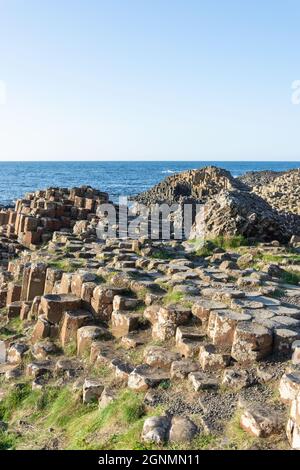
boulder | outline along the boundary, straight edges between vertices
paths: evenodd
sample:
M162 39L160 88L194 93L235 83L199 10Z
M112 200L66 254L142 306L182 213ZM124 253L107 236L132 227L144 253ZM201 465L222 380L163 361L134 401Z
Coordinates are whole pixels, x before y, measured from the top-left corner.
M240 420L240 424L243 429L247 432L251 434L256 437L263 438L268 437L271 435L280 433L283 427L283 423L282 418L277 412L264 405L264 406L256 404L249 408L244 410L241 416Z
M169 433L169 441L172 443L177 443L190 442L196 436L198 432L198 428L195 424L190 418L182 416L173 416Z
M86 352L90 353L91 344L97 340L108 340L112 338L108 330L102 327L96 326L83 326L77 330L77 354L80 356Z
M141 322L141 314L137 313L133 313L126 311L113 311L111 317L111 323L112 331L113 335L117 338L128 335L129 333L138 329Z
M71 294L48 294L41 297L41 301L39 309L51 323L56 324L62 320L63 314L67 311L77 310L81 308L81 299Z
M188 379L191 384L196 392L203 390L206 390L217 389L219 386L217 379L197 370L196 372L192 372L188 375Z
M199 355L199 361L201 366L204 371L211 370L215 370L222 369L228 366L230 362L230 355L218 352L214 346L210 344L200 346Z
M144 359L145 363L152 367L164 368L169 369L172 363L172 362L176 361L180 359L180 354L176 353L170 351L165 348L157 346L150 346L145 349L144 354Z
M68 343L72 341L76 343L77 335L77 330L82 327L93 323L93 318L90 312L83 310L75 310L71 311L67 311L64 313L61 327L60 332L60 337L61 343L63 347Z
M178 361L176 361L172 362L170 371L171 377L171 379L185 379L191 372L195 372L200 370L200 366L199 363L186 359Z
M147 442L158 444L163 444L167 439L170 426L170 418L166 416L153 416L146 419L144 423L141 437L142 441Z
M272 332L268 329L258 324L242 321L236 327L233 338L233 342L231 352L231 356L237 361L241 363L253 362L261 359L267 356L272 352L273 340Z
M156 369L144 364L138 366L129 374L128 381L128 387L133 390L140 391L145 391L151 388L158 386L161 382L168 381L170 377L168 373L161 369Z

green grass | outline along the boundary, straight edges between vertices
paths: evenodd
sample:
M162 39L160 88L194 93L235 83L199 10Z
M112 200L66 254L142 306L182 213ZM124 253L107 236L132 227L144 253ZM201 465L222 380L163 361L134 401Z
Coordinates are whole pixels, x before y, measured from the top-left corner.
M18 384L12 388L12 390L7 395L0 403L0 420L8 421L12 415L13 411L21 407L22 404L28 396L32 393L30 384L25 383L23 384Z
M201 257L207 257L212 255L215 248L220 248L224 250L236 249L244 246L248 246L248 240L241 235L236 236L221 236L214 238L204 240L199 239L189 240L190 245L194 246L194 255Z
M285 296L285 290L277 288L274 292L269 294L269 296L275 298L280 299L280 298Z
M221 248L225 250L238 248L242 246L248 246L248 242L246 238L241 235L236 235L238 236L220 236L213 239L211 241L215 246Z
M171 253L166 250L160 249L161 250L154 251L149 257L154 259L163 260L173 259L174 258L174 254Z
M68 387L61 388L55 387L49 387L45 390L31 390L30 384L24 384L23 387L14 388L1 403L0 418L11 424L17 420L24 419L32 425L32 431L28 431L23 435L18 437L4 432L0 433L0 449L4 449L35 445L42 445L49 440L49 427L60 433L64 448L73 449L110 449L123 447L130 449L141 447L140 440L140 435L145 417L145 412L143 404L143 394L135 393L128 390L121 391L115 400L101 410L96 404L83 405L80 394L73 391Z
M65 345L64 350L64 354L69 357L77 356L76 355L77 351L77 347L76 342L77 341L73 340L71 341Z
M163 300L164 305L169 305L179 303L184 299L184 294L181 292L174 291L170 290L165 296Z
M4 325L0 328L0 339L4 340L5 339L17 334L21 334L23 330L23 324L22 320L18 317L17 318L13 318L9 320L9 322Z
M71 273L75 271L80 268L85 266L86 260L74 259L64 258L66 259L62 259L52 260L48 262L48 266L52 268L56 269L69 273Z
M217 442L217 437L211 434L210 434L201 433L195 437L190 443L171 443L166 446L168 450L208 450L212 448Z
M282 254L276 254L260 253L255 256L255 259L263 261L269 263L276 263L281 264L286 261L291 262L293 263L291 264L296 264L300 262L300 255L292 254L288 253Z
M4 431L0 431L0 450L14 450L16 445L16 439L15 435L12 434Z
M288 284L297 285L299 284L300 280L300 272L298 272L290 270L285 270L282 275L281 278L282 281Z

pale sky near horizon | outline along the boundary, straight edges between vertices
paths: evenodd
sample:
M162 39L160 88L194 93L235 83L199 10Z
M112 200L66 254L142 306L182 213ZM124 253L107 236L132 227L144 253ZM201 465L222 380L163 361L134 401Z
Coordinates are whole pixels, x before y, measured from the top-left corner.
M246 2L235 0L25 0L0 0L0 160L245 160L266 160L300 161L300 104L292 104L292 83L300 78L300 2L295 0L254 0Z

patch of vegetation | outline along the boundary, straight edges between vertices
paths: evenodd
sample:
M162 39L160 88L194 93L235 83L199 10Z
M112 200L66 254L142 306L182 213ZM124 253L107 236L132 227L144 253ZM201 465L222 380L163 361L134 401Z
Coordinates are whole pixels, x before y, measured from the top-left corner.
M154 259L163 260L173 259L174 258L174 254L169 252L169 251L162 249L158 250L157 250L150 254L149 257Z
M13 411L21 407L22 404L28 396L32 393L31 386L25 382L21 384L16 384L0 403L0 420L7 421L11 418Z
M14 450L16 445L16 438L14 434L6 432L7 431L0 431L0 450Z
M269 294L270 297L277 298L279 299L285 296L285 290L277 288L276 290L275 288L275 291Z
M71 341L64 347L64 353L66 356L71 357L76 356L77 351L77 347L76 342L75 340Z
M165 390L167 390L171 387L171 383L170 380L164 380L159 384L158 388Z
M255 437L253 437L242 429L240 425L240 420L242 411L239 409L228 423L225 432L225 434L228 440L227 449L236 450L234 449L244 450L251 449L254 445L257 440Z
M298 285L300 281L300 272L298 272L291 270L286 270L282 273L281 280L285 283L294 285Z
M211 434L207 434L201 433L199 435L192 440L192 442L187 443L169 444L167 445L167 449L172 450L208 450L212 448L216 445L217 441L217 437Z
M236 236L221 236L204 240L198 239L190 240L189 242L194 248L194 256L205 257L211 256L215 248L220 248L224 250L236 249L242 247L248 246L249 244L246 238L241 235Z
M232 236L227 236L223 235L225 236L220 236L213 239L211 241L215 246L221 248L225 250L238 248L244 246L248 246L249 244L247 240L244 236L240 235Z
M184 294L181 292L169 290L169 291L165 296L163 300L164 305L167 305L179 303L184 299Z
M71 273L80 268L85 266L86 261L85 260L65 258L63 259L55 259L48 262L48 266L55 269L61 270L68 273Z

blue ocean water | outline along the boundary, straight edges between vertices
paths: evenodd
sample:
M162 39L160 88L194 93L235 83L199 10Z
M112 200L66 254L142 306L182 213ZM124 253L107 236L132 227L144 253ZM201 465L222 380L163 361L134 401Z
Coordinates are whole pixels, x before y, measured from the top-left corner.
M116 201L120 195L133 195L145 190L158 183L168 175L190 169L200 168L209 165L215 165L227 169L236 177L248 171L267 170L285 171L294 168L300 168L300 162L197 162L173 161L141 162L118 162L0 162L0 204L9 204L27 192L54 186L69 187L84 185L90 185L101 190L108 192L112 200Z

